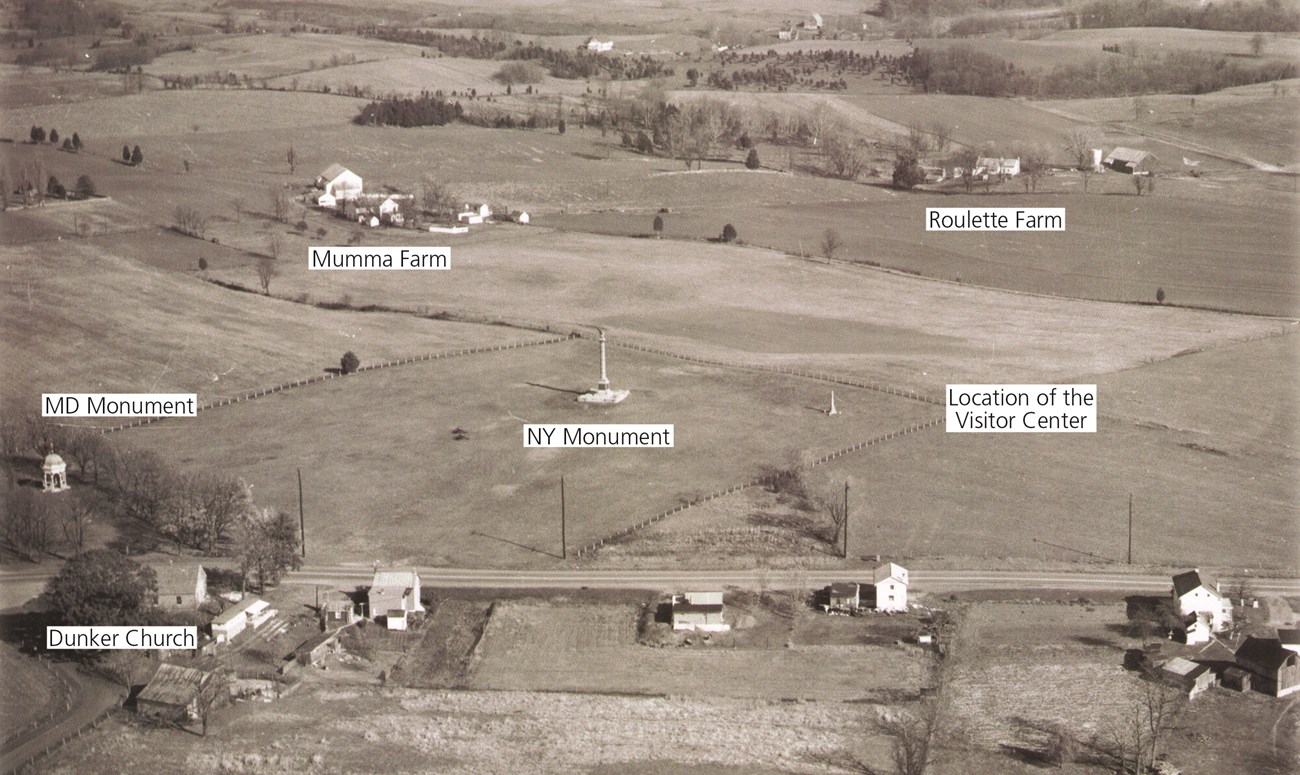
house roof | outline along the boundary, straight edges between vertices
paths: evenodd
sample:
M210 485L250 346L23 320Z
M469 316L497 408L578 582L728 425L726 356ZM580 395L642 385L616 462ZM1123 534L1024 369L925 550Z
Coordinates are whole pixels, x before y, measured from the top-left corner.
M1297 653L1283 647L1277 638L1261 638L1249 635L1235 653L1238 661L1246 660L1259 666L1271 670L1276 670L1284 665L1288 660L1296 657Z
M873 570L873 584L879 584L890 579L896 580L905 585L904 577L907 571L903 567L891 562L880 565Z
M1189 677L1193 677L1207 671L1208 667L1196 663L1181 657L1176 657L1163 664L1161 669L1169 673Z
M182 706L188 705L209 674L194 668L189 668L163 663L158 669L153 677L137 697L137 701L143 701Z
M352 600L347 598L341 598L339 599L327 600L324 605L325 611L339 611L348 612L354 610L354 604Z
M61 456L55 453L51 452L44 458L43 465L43 469L51 469L57 466L66 465L65 462Z
M413 569L398 570L394 569L377 569L374 574L371 587L371 593L391 591L398 589L404 590L413 588L419 584L418 573Z
M328 180L334 180L342 174L352 172L338 163L333 163L326 168L318 177Z
M1289 629L1277 628L1277 634L1278 640L1284 645L1300 645L1300 629Z
M836 583L829 585L828 589L831 595L835 597L848 597L857 595L859 591L859 586L855 583Z
M1212 577L1199 571L1199 568L1179 574L1173 576L1173 584L1176 596L1181 597L1203 585L1209 591L1218 596L1218 582Z
M228 624L237 618L251 611L255 613L267 607L269 604L257 597L247 595L243 600L227 609L213 619L212 623L215 627Z
M1120 162L1135 165L1139 164L1143 161L1152 156L1150 152L1124 147L1116 147L1105 160L1105 163Z
M723 592L709 591L711 592L687 592L683 596L687 605L714 605L719 606L723 605Z
M180 563L169 562L151 565L157 578L157 591L160 596L165 596L181 594L194 594L199 576L202 571L202 566L195 563Z

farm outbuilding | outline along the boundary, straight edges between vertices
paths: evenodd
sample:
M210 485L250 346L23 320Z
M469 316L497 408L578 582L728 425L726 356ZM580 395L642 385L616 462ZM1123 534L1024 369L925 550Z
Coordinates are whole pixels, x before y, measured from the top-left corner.
M342 628L337 628L332 630L320 633L308 639L295 648L294 653L295 660L302 666L316 666L328 656L340 650L339 637Z
M856 610L861 604L860 587L857 583L848 583L834 583L824 588L823 593L828 608L832 610Z
M1250 672L1238 667L1229 667L1223 673L1221 683L1224 687L1241 692L1246 692L1251 690L1252 676Z
M328 600L321 606L320 614L323 628L327 630L354 623L358 618L353 601L348 597Z
M337 200L351 199L360 195L363 189L363 181L361 177L339 164L333 163L315 178L315 186L323 190L326 195L331 195Z
M136 699L136 710L140 715L172 721L185 721L197 718L199 693L214 676L210 672L163 663Z
M1235 653L1237 665L1252 674L1251 686L1257 691L1277 697L1288 696L1300 690L1300 654L1284 647L1277 638L1264 638L1248 636Z
M1177 657L1163 664L1159 669L1161 678L1170 684L1178 688L1192 698L1215 685L1216 678L1214 673L1209 666L1197 663L1181 657Z
M256 629L277 614L276 610L270 608L270 604L254 596L248 596L213 619L211 626L213 639L218 643L228 642L248 628Z
M730 630L730 624L725 622L723 608L723 592L690 592L680 595L674 595L671 601L673 630L692 630L712 632L724 632Z
M1149 165L1156 159L1153 155L1146 151L1117 146L1103 161L1104 166L1114 171L1130 174L1140 174L1149 172Z
M206 585L207 576L203 567L197 563L182 563L168 562L151 565L156 575L157 589L155 605L163 609L195 608L205 601L207 596Z

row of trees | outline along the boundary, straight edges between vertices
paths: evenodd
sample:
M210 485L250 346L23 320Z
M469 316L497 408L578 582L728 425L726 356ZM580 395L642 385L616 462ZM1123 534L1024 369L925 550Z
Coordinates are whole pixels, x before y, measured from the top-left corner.
M60 136L56 128L51 127L48 132L42 127L33 125L30 129L29 136L32 143L37 144L48 142L54 145L59 145ZM71 137L63 137L62 150L79 151L83 148L82 141L78 133L74 132Z
M1154 93L1199 94L1231 87L1296 77L1295 64L1283 62L1241 63L1223 55L1189 51L1175 51L1123 57L1110 57L1086 64L1061 64L1044 74L1028 72L1007 61L964 45L955 45L941 50L917 49L907 64L906 77L923 91L981 96L1019 96L1069 98Z
M126 145L122 146L122 161L132 166L137 166L143 163L144 157L139 145L138 144L131 148Z
M87 198L96 194L95 182L87 175L79 175L71 192L53 175L47 175L44 163L37 159L0 173L0 210L7 209L16 200L24 206L40 206L47 197L66 198Z
M1174 27L1210 30L1260 32L1300 32L1300 12L1287 8L1275 0L1267 2L1245 3L1236 0L1226 3L1207 3L1196 6L1170 3L1166 0L1098 0L1082 7L1078 12L1080 23L1083 28Z

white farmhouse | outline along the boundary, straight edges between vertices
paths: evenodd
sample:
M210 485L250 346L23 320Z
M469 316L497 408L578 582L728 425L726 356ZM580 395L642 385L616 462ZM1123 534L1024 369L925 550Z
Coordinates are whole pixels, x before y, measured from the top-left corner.
M881 565L874 570L873 575L874 601L873 610L885 612L898 612L907 611L908 570L894 563L890 562Z
M982 157L977 160L977 170L982 168L984 173L992 175L999 175L1007 177L1014 177L1021 172L1021 160L1017 158Z
M1221 594L1218 581L1194 568L1193 570L1173 576L1173 598L1181 616L1187 617L1204 614L1209 617L1211 629L1216 632L1221 632L1229 626L1232 620L1232 602Z

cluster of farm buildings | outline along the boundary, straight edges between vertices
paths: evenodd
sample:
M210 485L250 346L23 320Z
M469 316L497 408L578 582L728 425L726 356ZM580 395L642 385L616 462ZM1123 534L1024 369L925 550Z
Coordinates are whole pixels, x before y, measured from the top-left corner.
M1203 646L1193 654L1182 648L1180 655L1161 659L1163 649L1159 643L1146 647L1140 657L1143 668L1194 697L1213 686L1283 697L1300 692L1300 629L1279 629L1273 638L1250 636L1232 639L1233 604L1213 578L1197 569L1173 576L1172 603L1184 625L1186 647ZM421 580L416 569L376 569L365 596L332 596L318 605L319 631L298 645L280 668L281 674L313 666L342 651L339 635L365 619L386 630L403 631L416 626L426 611L421 602ZM224 611L212 618L196 652L181 664L164 664L136 699L138 712L180 720L197 718L197 703L214 670L203 668L205 655L209 669L223 649L237 649L276 619L278 612L259 597L248 595L233 601ZM869 581L832 583L815 594L818 609L829 614L902 613L910 611L908 569L887 561L873 570ZM672 630L705 633L727 632L731 626L722 591L695 591L669 597ZM170 563L154 567L158 578L157 606L168 609L195 609L208 599L205 572L201 566ZM918 634L917 643L931 644L931 633Z
M1157 158L1148 151L1117 146L1111 153L1105 155L1103 149L1091 149L1090 172L1101 173L1107 170L1132 175L1142 176L1151 174L1151 166ZM1017 157L979 157L970 173L971 178L982 180L1013 178L1021 174L1021 159ZM931 165L921 165L928 183L937 183L966 176L966 171L960 166L947 167Z
M335 162L314 178L315 189L320 192L313 195L313 204L322 209L333 212L347 219L374 228L385 226L401 227L413 225L411 215L416 209L415 195L408 193L365 193L363 180L358 174ZM487 203L466 203L456 212L454 225L429 225L428 231L438 233L466 233L469 226L487 223L495 216ZM527 224L531 219L526 211L516 210L503 217L516 223Z

